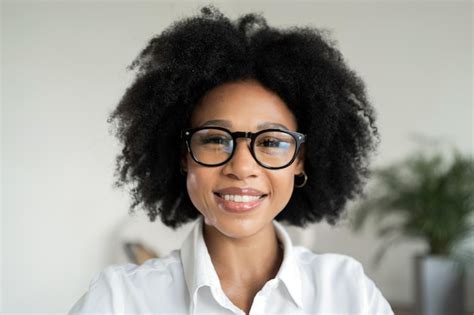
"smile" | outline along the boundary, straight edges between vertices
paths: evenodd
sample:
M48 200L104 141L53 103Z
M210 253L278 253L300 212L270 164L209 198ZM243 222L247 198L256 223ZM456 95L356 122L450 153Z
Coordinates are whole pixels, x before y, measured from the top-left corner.
M230 212L236 212L240 213L252 210L256 208L263 202L267 195L256 196L248 195L225 195L214 193L215 199L220 207L224 210Z
M251 195L238 195L222 194L218 194L221 198L235 202L245 202L254 201L262 198L266 195L257 196Z

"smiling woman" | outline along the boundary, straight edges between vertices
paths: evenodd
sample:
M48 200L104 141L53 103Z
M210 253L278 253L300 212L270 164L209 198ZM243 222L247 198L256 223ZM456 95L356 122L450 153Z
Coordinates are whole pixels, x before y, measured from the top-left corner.
M109 266L91 281L90 288L71 309L70 313L213 313L254 314L276 313L365 314L393 314L388 303L372 281L366 276L360 263L351 257L333 254L316 254L303 247L294 247L280 220L299 227L325 219L333 225L338 219L347 201L360 193L368 176L367 169L369 153L375 150L378 138L373 109L367 100L363 81L345 65L341 54L319 30L310 28L293 28L285 31L269 27L262 15L246 14L233 23L213 6L202 8L201 15L178 22L151 40L131 66L138 69L137 78L110 117L117 127L117 135L125 146L117 160L117 185L134 184L132 210L141 203L153 222L157 216L167 225L174 228L193 220L198 221L181 248L162 258L148 260L140 266L130 264Z
M209 121L214 121L213 126L224 127L217 121L226 121L225 125L233 131L254 132L269 131L256 138L248 146L248 139L244 138L234 140L229 136L220 137L230 139L232 151L227 150L225 145L217 144L207 145L197 144L189 146L191 154L187 154L182 166L187 170L187 191L194 206L203 215L205 223L205 236L208 229L215 229L226 237L248 242L255 248L259 239L263 240L260 249L269 247L268 241L277 241L270 236L274 234L272 220L281 212L288 202L293 191L294 177L304 172L303 150L297 153L295 138L286 131L297 131L297 124L294 116L282 100L274 93L266 89L256 81L243 81L243 82L223 84L207 93L195 109L191 117L191 127L209 126ZM195 150L199 156L211 160L218 158L225 163L216 167L203 167L200 163L196 163L190 156L196 156ZM291 145L276 148L259 142L264 141L277 140ZM258 129L266 125L283 126L278 129ZM244 201L242 196L259 196L257 200ZM280 169L269 169L259 164L284 167ZM297 154L301 153L294 162L290 163ZM213 137L219 134L214 131ZM214 157L208 158L211 153ZM205 150L210 152L201 153Z

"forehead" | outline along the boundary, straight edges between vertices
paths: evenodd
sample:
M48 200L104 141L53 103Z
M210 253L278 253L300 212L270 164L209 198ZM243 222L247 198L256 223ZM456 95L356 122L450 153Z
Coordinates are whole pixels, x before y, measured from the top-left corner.
M205 94L196 107L191 118L191 123L193 127L198 127L210 121L221 121L220 125L231 129L240 130L252 130L263 129L262 126L273 124L279 124L284 126L290 130L296 130L297 126L296 120L293 114L282 99L274 92L263 87L258 81L252 80L247 81L233 82L223 84L209 91Z

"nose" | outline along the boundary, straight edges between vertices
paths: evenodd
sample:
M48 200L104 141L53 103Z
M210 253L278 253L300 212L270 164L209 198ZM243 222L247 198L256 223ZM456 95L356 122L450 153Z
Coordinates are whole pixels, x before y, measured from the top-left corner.
M241 179L248 178L246 177L256 176L259 166L253 157L251 153L249 145L250 139L242 138L237 139L234 153L232 157L224 166L223 170L224 174Z

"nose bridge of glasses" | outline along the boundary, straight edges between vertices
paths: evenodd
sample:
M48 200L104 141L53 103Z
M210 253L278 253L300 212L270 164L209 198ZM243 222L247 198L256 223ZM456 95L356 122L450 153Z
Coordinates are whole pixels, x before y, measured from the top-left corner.
M248 133L243 132L239 134L238 135L234 134L234 150L236 150L239 142L239 139L241 139L241 142L245 143L243 144L250 148L249 142L250 138L247 134Z
M233 138L235 143L234 144L234 151L236 151L238 150L238 142L239 138L242 138L242 142L244 142L251 155L253 155L252 153L252 149L250 145L250 142L252 138L253 134L252 132L237 131L237 132L232 133ZM234 153L235 156L235 152Z
M232 133L233 137L237 140L239 138L246 138L251 139L252 135L252 133L250 132L239 131Z

